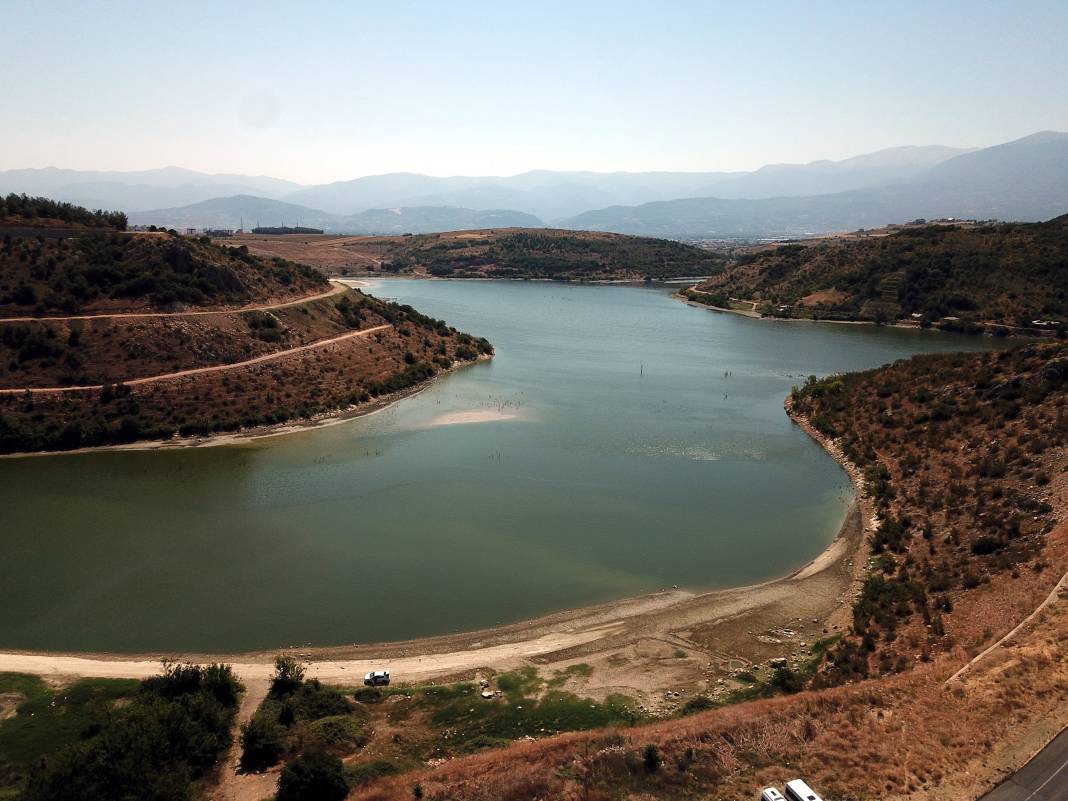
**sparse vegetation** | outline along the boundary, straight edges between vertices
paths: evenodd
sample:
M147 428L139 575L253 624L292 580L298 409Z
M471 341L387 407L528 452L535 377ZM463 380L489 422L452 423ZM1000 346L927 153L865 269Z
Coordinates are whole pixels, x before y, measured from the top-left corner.
M547 229L504 229L499 231L465 232L356 240L345 246L352 252L363 252L383 261L382 272L396 274L426 274L438 277L471 278L547 279L573 281L590 280L650 280L686 276L710 275L720 270L725 259L722 255L674 241L596 232L582 232Z
M60 450L179 436L200 436L298 420L360 404L413 387L459 362L471 361L494 352L487 340L462 334L408 306L384 302L354 290L305 302L244 311L226 309L323 294L327 282L318 272L278 259L268 260L249 255L246 248L228 248L170 235L137 237L118 233L61 239L8 237L0 245L0 264L9 267L0 278L0 295L15 303L4 307L8 315L110 313L154 305L170 309L177 305L221 310L201 316L110 317L96 320L62 319L0 322L0 388L89 387L60 394L0 393L0 452ZM199 376L194 380L131 385L128 380L197 368L231 364L385 324L393 326L388 331L289 356L264 365Z
M994 637L992 611L979 606L984 586L1030 565L1037 574L1046 535L1054 525L1050 506L1040 493L1043 455L1068 443L1068 350L1059 345L1037 345L990 353L920 356L873 371L810 381L792 394L793 407L823 433L835 437L846 456L864 472L868 489L881 518L870 544L876 557L853 608L852 634L831 649L817 683L824 684L898 672L962 642L975 649ZM1001 630L1011 626L1011 617L997 622Z
M727 296L756 300L762 312L771 316L883 322L905 319L956 331L1007 333L1068 331L1068 215L1044 223L1024 224L1015 223L975 227L939 226L907 228L887 236L789 244L760 248L738 256L728 268L700 285L689 297L698 302L727 308ZM1035 324L1035 320L1059 322L1058 326Z

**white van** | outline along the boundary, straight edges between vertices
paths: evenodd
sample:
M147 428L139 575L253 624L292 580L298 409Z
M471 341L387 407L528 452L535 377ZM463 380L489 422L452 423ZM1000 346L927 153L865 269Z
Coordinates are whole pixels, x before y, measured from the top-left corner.
M823 801L802 779L797 779L787 782L785 789L786 797L792 801Z
M760 801L785 801L784 797L776 787L768 787L761 792Z

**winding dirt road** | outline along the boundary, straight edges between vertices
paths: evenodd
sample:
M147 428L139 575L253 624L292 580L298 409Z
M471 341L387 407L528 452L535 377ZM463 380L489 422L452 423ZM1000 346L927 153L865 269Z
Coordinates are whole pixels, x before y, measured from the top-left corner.
M53 322L80 321L98 319L126 319L170 317L190 317L237 313L253 311L266 311L300 305L331 297L347 291L350 287L337 282L330 282L334 285L326 292L279 303L263 304L225 309L167 312L138 312L106 313L86 315L52 316L45 317L37 316L28 316L0 318L0 324L18 322Z
M190 376L200 375L237 369L282 358L297 353L322 347L356 337L360 337L391 328L391 323L346 333L345 334L238 362L183 370L169 373L122 381L123 386L134 386ZM105 385L86 385L55 387L0 389L0 395L43 394L52 394L68 392L102 390Z

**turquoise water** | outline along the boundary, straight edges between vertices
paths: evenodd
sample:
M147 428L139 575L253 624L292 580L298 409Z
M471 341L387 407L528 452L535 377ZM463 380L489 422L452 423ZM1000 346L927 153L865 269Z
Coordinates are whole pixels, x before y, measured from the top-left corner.
M834 537L851 496L846 474L785 417L782 400L805 375L873 367L917 352L987 347L979 338L858 326L758 321L686 306L661 288L400 280L379 283L369 291L399 300L495 343L496 358L449 375L422 393L374 415L325 429L234 446L163 452L111 452L0 460L0 647L67 650L232 650L393 640L476 628L668 587L711 588L743 584L780 575L812 558ZM476 411L499 416L494 421L438 425L442 418Z

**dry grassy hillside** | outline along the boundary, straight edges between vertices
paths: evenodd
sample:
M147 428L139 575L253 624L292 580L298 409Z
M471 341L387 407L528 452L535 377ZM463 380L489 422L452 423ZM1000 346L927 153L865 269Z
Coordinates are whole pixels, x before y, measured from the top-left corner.
M881 520L872 543L874 566L854 607L853 635L833 651L823 682L898 672L958 646L974 650L1010 628L1049 588L1046 538L1057 522L1049 485L1063 469L1068 433L1068 347L1048 345L981 354L921 356L869 372L812 380L793 394L792 409L838 443L850 460L863 470Z

